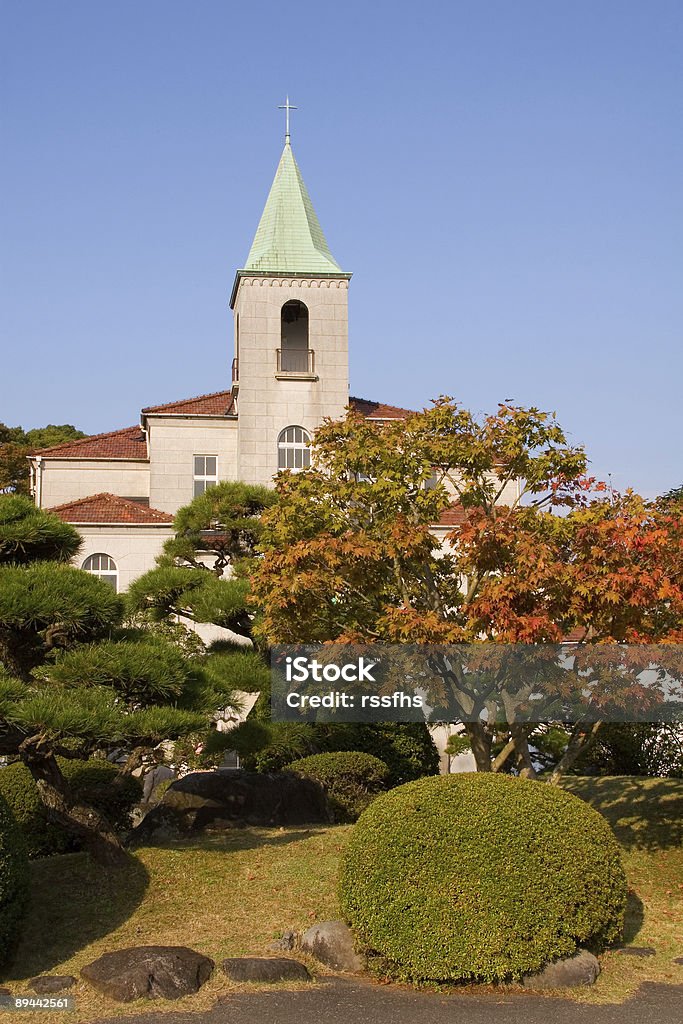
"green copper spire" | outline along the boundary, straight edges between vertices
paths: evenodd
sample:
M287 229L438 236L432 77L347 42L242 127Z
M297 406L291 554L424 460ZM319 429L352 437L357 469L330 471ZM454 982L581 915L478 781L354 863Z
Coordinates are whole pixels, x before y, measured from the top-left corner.
M293 153L287 133L283 152L275 176L244 270L254 272L281 274L338 274L343 273L330 251Z

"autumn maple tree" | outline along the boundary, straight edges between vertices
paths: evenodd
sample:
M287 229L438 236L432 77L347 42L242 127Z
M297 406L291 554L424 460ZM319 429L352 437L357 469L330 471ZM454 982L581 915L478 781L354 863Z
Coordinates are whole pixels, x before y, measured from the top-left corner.
M680 508L648 502L636 494L614 495L588 475L585 450L571 444L553 415L531 408L502 404L494 414L479 419L446 397L405 420L373 423L350 411L343 421L325 423L315 435L313 469L279 476L279 503L262 519L264 557L253 577L253 596L261 611L259 630L269 643L378 642L407 644L557 643L568 637L593 643L663 643L683 640L683 528ZM528 743L534 726L471 721L464 725L479 770L501 770L512 761L524 774L534 774ZM557 773L566 769L600 729L600 721L575 723Z

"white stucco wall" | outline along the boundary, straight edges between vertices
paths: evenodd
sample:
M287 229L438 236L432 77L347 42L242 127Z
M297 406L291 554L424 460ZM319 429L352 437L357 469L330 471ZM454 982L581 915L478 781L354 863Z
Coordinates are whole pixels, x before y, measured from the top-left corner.
M155 567L155 559L160 552L166 539L173 536L173 525L165 526L112 526L76 525L75 528L83 538L82 548L73 560L74 565L81 567L88 555L100 553L108 554L116 563L119 575L118 592L125 592L136 577Z
M217 417L172 417L150 416L148 420L148 428L150 459L150 507L174 514L180 508L193 499L193 456L198 455L216 455L218 480L240 480L238 472L237 443L238 432L236 420Z
M474 756L471 752L467 752L455 755L451 755L446 752L448 741L452 735L462 735L464 728L461 723L435 723L428 726L430 734L439 754L439 768L440 774L449 774L476 771L476 762Z
M520 488L520 482L517 478L506 483L497 504L513 506L519 498ZM458 494L456 486L457 478L457 474L449 474L444 478L443 483L448 493L453 496L454 501L458 501ZM496 485L497 481L495 474L491 473L487 477Z
M126 497L149 497L149 467L147 462L128 460L108 460L44 459L42 463L40 494L34 496L42 507L51 507L67 503L90 495L107 492Z

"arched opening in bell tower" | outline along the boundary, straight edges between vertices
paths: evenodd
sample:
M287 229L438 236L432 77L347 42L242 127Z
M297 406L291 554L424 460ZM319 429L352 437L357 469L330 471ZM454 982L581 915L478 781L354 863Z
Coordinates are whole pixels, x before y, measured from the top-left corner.
M281 344L278 363L279 372L286 373L313 373L313 353L309 346L309 314L307 306L299 300L290 300L281 307Z

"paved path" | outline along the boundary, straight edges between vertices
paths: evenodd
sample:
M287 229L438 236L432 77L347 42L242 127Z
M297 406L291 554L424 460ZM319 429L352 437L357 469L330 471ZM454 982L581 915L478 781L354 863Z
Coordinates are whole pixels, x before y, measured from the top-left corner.
M421 993L401 988L334 978L308 991L264 991L224 997L212 1010L202 1014L168 1013L121 1017L113 1021L101 1020L95 1024L680 1024L683 1019L683 986L644 984L636 997L621 1005L589 1006L566 1000L521 994L480 996L452 994Z

